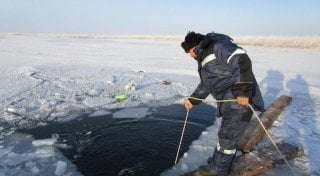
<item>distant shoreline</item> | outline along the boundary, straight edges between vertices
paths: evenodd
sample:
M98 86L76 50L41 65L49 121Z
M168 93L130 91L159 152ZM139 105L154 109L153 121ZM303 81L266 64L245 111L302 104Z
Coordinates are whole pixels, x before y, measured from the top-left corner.
M240 45L259 46L271 47L294 48L320 48L320 35L300 36L278 36L233 36L235 42ZM61 33L0 33L0 39L2 38L22 36L48 38L60 39L64 38L75 39L130 39L153 40L174 41L182 41L185 37L182 35L117 35L95 34L83 34Z

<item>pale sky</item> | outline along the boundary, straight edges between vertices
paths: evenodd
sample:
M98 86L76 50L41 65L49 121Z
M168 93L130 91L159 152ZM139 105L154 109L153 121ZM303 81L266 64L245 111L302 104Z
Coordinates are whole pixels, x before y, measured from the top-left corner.
M30 32L53 33L83 33L116 34L184 34L190 31L205 33L213 31L233 35L320 35L320 0L208 0L99 0L0 0L0 32Z

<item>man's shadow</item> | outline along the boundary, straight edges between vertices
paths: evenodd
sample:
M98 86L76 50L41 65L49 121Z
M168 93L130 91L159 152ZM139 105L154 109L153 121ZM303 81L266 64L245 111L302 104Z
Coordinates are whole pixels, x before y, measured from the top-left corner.
M267 73L267 77L266 77L262 80L261 80L259 84L261 88L265 86L266 86L266 91L263 97L264 100L266 105L268 105L272 103L279 95L280 91L283 90L283 84L284 78L283 74L279 71L275 70L269 70Z
M303 168L299 168L301 172L304 169L310 169L312 175L320 175L320 169L317 164L320 160L319 158L320 154L319 146L320 142L320 133L318 127L316 126L317 120L317 115L315 109L316 104L315 100L311 96L309 89L309 85L307 81L303 79L302 75L298 74L295 79L287 80L286 87L290 90L290 95L293 99L291 105L287 108L285 121L282 128L283 128L285 133L289 138L290 142L296 143L299 146L303 147L305 151L308 164Z

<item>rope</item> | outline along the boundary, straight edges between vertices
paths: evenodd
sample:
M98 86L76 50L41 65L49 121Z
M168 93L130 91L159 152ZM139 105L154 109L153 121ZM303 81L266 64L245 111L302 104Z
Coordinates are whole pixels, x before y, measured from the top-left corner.
M176 156L175 161L175 165L177 162L179 153L182 141L183 138L186 125L189 114L189 109L187 109L187 111L184 124L182 132L180 139L180 140Z
M271 142L274 146L280 155L280 156L286 163L292 174L293 175L295 175L293 169L286 158L285 157L280 150L274 141L271 135L267 130L260 118L255 111L251 104L248 104L248 106L252 111L259 123L262 128ZM178 157L182 141L183 138L186 125L189 114L189 109L187 109L187 111L183 128L182 133L180 139L180 141L176 156L175 163L176 165ZM237 100L236 99L220 100L208 100L192 97L185 97L191 99L203 101L208 103L213 102L211 103L226 102L237 102Z
M185 118L184 125L182 130L182 134L181 135L179 144L178 149L176 154L175 163L176 165L178 158L179 154L181 146L181 145L183 138L186 125L189 114L189 109L187 109L186 117ZM213 102L232 102L237 100L216 100ZM209 102L208 100L201 99L193 97L187 97L185 98L189 98L197 100Z
M271 135L267 130L263 124L263 123L257 114L252 106L253 105L248 104L249 107L252 111L256 117L259 123L265 132L269 139L276 149L280 155L280 156L286 163L292 174L293 175L295 175L293 169L286 158L285 157L282 153L281 151L276 144Z

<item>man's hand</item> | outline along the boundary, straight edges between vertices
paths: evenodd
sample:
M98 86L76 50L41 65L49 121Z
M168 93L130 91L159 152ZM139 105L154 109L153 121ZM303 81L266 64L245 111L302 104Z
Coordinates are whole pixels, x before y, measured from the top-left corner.
M193 105L192 104L187 97L186 99L183 99L185 100L181 103L185 106L185 108L188 110L192 109Z
M249 103L249 97L238 96L237 99L238 104L243 105L248 105Z

